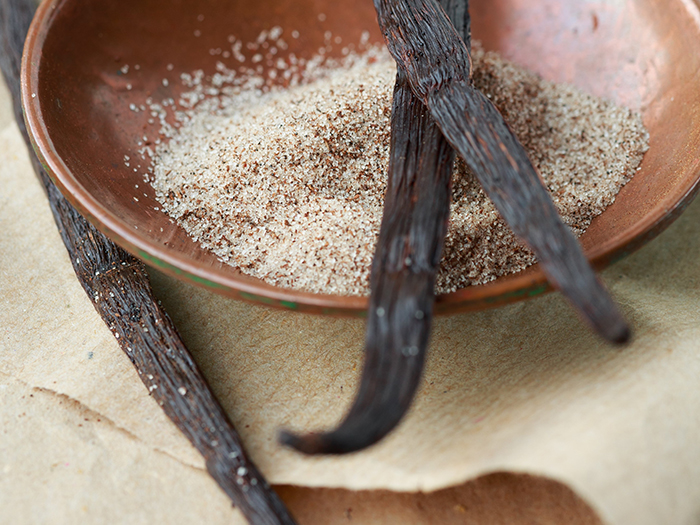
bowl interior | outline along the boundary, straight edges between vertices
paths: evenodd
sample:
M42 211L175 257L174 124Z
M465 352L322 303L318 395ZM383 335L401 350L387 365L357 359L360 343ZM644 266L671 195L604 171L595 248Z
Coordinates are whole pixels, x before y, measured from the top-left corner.
M312 312L362 314L366 298L310 294L269 286L224 264L193 241L159 209L150 186L143 182L144 167L125 166L124 155L136 158L138 150L156 137L157 123L150 123L148 111L133 112L129 105L142 105L145 99L176 99L184 89L179 74L199 69L211 75L220 61L233 68L239 65L234 56L223 56L222 50L230 49L229 35L243 42L254 41L261 32L279 26L289 47L282 53L311 58L321 46L327 31L342 41L329 52L337 56L347 44L359 45L366 30L372 42L382 42L371 1L293 0L203 0L196 2L177 0L47 0L42 4L30 32L23 71L25 113L38 153L60 187L76 206L105 233L134 254L172 274L239 298ZM472 0L473 36L494 50L552 80L570 82L587 91L641 111L652 140L641 169L619 195L615 204L595 220L581 241L596 266L602 268L651 239L680 213L696 192L700 158L700 52L700 34L698 6L689 0L640 0L620 2L573 0ZM438 313L494 305L536 294L548 287L537 265L528 271L438 297Z

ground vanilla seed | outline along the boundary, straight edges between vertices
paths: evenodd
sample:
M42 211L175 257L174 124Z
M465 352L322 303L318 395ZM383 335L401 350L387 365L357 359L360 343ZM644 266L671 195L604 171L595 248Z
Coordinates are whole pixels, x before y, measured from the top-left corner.
M396 72L393 60L385 52L352 61L350 66L313 74L314 80L286 89L260 90L260 82L251 81L217 97L216 104L193 103L177 129L168 129L169 139L157 146L153 158L153 185L163 209L200 244L245 273L274 285L327 294L368 294L370 265L381 219L389 151L392 90ZM474 45L474 84L494 102L527 150L535 167L539 170L563 218L578 236L583 233L593 218L613 202L616 194L636 171L649 144L640 115L567 86L550 83ZM449 292L524 269L535 262L533 254L516 240L463 162L457 161L453 181L451 220L435 291Z

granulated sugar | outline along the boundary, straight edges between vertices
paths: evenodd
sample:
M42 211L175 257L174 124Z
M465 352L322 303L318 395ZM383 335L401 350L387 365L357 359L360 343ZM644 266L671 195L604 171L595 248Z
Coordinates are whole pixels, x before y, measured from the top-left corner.
M242 271L275 285L328 294L367 294L371 262L382 213L389 148L392 89L395 79L395 64L385 52L354 60L350 66L316 74L314 82L263 92L254 80L207 103L197 93L179 128L168 130L171 139L157 146L153 160L154 188L164 210L202 245ZM566 86L553 84L474 46L474 84L494 101L525 147L544 180L565 222L579 235L604 210L637 169L647 148L648 136L639 115ZM493 280L501 275L522 270L536 261L530 251L517 242L473 177L460 160L455 167L451 220L436 290L441 293Z

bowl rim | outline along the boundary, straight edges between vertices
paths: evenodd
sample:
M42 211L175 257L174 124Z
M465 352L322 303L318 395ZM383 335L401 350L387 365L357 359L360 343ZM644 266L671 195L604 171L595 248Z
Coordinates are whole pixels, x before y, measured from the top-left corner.
M100 231L121 247L146 263L172 276L227 296L250 302L310 313L352 316L365 316L368 303L368 296L346 296L311 293L273 286L249 277L236 278L210 269L198 266L175 250L152 242L138 234L125 222L102 205L80 183L58 154L44 121L38 90L43 46L51 28L54 16L61 5L72 0L46 0L39 5L28 33L21 64L21 99L25 121L33 148L50 177L70 203ZM551 286L538 264L520 273L482 285L466 287L451 293L436 295L435 314L443 314L489 308L532 297L551 290ZM690 184L686 185L680 198L670 206L647 215L622 234L613 235L604 242L586 250L586 256L596 270L602 270L649 242L669 226L687 207L700 189L700 170Z

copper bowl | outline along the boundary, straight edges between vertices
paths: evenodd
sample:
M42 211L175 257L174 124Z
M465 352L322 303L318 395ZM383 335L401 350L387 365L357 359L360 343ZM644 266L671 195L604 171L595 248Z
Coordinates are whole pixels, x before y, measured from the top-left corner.
M271 286L242 274L200 247L156 208L151 187L143 183L142 176L124 165L123 156L137 151L139 138L149 131L148 114L129 111L130 103L141 104L150 95L156 100L176 96L184 89L177 80L163 86L162 78L178 79L178 73L200 69L213 74L218 57L208 51L225 46L231 33L243 41L253 41L262 30L277 26L302 33L300 39L288 39L290 53L308 57L323 44L325 30L347 42L359 42L362 31L369 31L371 41L382 41L371 1L301 0L148 0L44 0L38 11L27 40L22 73L23 101L27 123L39 157L65 195L99 229L130 252L167 273L233 297L306 312L359 315L366 309L367 298L311 294ZM589 259L600 270L651 240L677 217L697 192L700 158L700 11L694 0L638 0L623 2L593 2L578 0L472 0L474 37L490 48L552 80L570 82L587 91L641 111L651 136L651 147L633 181L623 188L614 205L596 219L581 240ZM443 313L493 306L535 295L550 288L543 274L536 265L526 271L438 297L436 310ZM128 76L119 71L126 64L132 65Z

